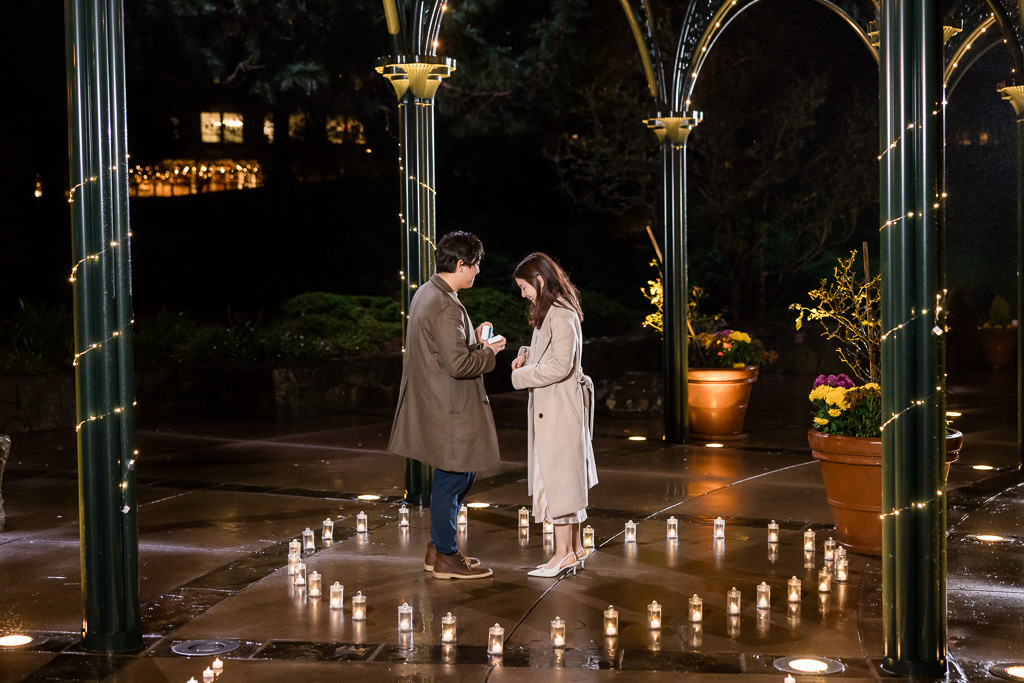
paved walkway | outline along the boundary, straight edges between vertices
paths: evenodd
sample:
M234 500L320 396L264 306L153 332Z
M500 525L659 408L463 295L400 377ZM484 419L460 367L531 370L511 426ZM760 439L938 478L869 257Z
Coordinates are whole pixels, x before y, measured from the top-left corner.
M391 414L378 413L301 423L248 422L141 425L138 434L140 569L145 651L111 658L81 652L76 645L81 619L76 463L73 432L15 436L4 486L8 528L0 534L0 634L25 631L37 639L25 648L0 648L0 682L65 680L137 682L200 680L213 658L177 656L171 647L195 639L232 639L240 646L224 656L223 682L363 680L440 681L614 680L783 681L773 662L785 655L821 655L842 661L846 671L830 677L850 681L892 680L876 666L882 653L880 560L851 555L851 578L822 599L813 588L832 523L819 472L806 444L808 376L766 375L757 383L748 419L749 439L721 449L663 444L659 422L599 418L595 446L601 483L592 492L590 515L600 549L579 573L556 581L526 577L526 572L551 554L539 527L517 529L517 511L528 502L525 479L525 396L515 393L492 396L502 451L502 469L481 473L469 499L489 506L473 510L461 546L494 568L494 578L477 581L437 581L421 569L429 531L428 511L414 508L407 531L396 524L404 480L401 462L385 453ZM949 479L949 681L997 680L987 670L995 663L1024 660L1024 538L1020 529L1024 491L1016 465L1015 385L992 383L986 377L951 378L949 403L966 443ZM318 534L307 568L345 586L345 609L339 613L294 587L285 571L287 542L309 527ZM486 657L487 628L497 623L506 631L501 664ZM448 611L458 617L458 646L441 648L440 619ZM558 615L567 622L567 648L549 648L548 623ZM397 634L397 606L405 601L413 607L413 631L406 641ZM602 633L602 612L611 604L619 612L620 634L610 641ZM762 619L754 607L755 587L763 581L771 585L771 611ZM797 609L788 608L784 586L791 575L803 579L803 599ZM687 620L687 600L696 593L704 600L704 620L698 629ZM653 599L664 606L661 632L646 628L646 607ZM742 592L742 611L736 620L725 615L726 592L734 586ZM368 619L354 622L349 600L358 590L367 597ZM819 550L807 564L800 543L807 528L816 530ZM334 545L324 548L318 531L324 518L336 519ZM766 526L774 518L782 529L777 555L769 552ZM727 519L725 541L712 543L712 519ZM1009 536L1009 543L984 543L969 535L984 532ZM679 519L679 541L665 540L665 519ZM369 533L355 533L355 516L362 510L369 516ZM637 522L637 543L622 541L625 521ZM379 495L378 501L359 501L360 494Z

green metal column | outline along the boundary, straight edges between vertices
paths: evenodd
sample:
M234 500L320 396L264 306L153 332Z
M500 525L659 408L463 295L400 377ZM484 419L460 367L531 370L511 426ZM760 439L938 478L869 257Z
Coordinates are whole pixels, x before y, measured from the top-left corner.
M1000 84L999 92L1004 100L1008 100L1013 107L1016 117L1017 143L1016 147L1017 193L1017 218L1018 234L1017 247L1018 251L1017 258L1018 269L1017 276L1017 319L1024 321L1024 275L1021 271L1024 263L1024 86ZM1024 468L1024 325L1018 325L1017 348L1017 398L1018 414L1017 427L1018 469Z
M881 175L882 360L883 444L882 542L884 670L899 675L939 677L946 671L946 623L945 382L941 343L944 322L940 309L943 291L940 216L943 203L941 183L942 105L942 36L937 3L884 1L880 15Z
M135 474L131 285L128 209L128 166L122 5L120 0L66 0L66 45L69 103L70 193L73 257L77 423L84 648L100 651L128 651L142 646L138 588L138 549Z

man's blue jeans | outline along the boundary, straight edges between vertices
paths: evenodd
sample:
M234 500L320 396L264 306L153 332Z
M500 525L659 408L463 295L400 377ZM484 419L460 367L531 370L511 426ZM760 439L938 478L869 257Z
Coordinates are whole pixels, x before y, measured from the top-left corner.
M431 525L431 539L438 554L451 555L458 552L456 540L456 528L458 511L476 478L476 472L452 472L435 468L430 503Z

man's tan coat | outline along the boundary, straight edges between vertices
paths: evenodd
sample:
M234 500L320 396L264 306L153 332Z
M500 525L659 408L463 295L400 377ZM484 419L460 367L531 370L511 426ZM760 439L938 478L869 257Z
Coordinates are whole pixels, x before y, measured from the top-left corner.
M475 330L457 295L436 273L417 290L410 305L402 380L388 452L417 460L447 471L466 472L497 468L501 465L493 417L481 375L492 370L496 363L494 353L476 341Z

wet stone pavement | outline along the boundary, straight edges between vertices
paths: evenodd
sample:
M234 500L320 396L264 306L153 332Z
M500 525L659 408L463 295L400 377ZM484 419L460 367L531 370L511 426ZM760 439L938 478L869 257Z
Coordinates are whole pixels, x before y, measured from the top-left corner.
M757 382L747 419L748 438L717 449L663 444L660 422L598 417L595 443L600 483L592 492L589 524L595 529L597 551L581 571L556 580L527 577L525 572L550 557L552 543L537 524L520 530L517 511L530 503L526 491L525 394L492 395L503 459L500 470L481 472L468 500L488 507L471 509L459 545L494 569L494 578L472 581L437 581L421 567L430 526L428 510L413 507L408 528L397 525L403 490L403 462L384 453L392 415L387 411L306 422L214 422L141 424L137 432L142 652L107 656L84 652L79 645L81 614L76 459L73 431L15 436L4 484L8 526L0 534L0 635L17 632L36 637L28 646L0 648L0 681L201 681L214 656L181 656L171 649L196 640L233 640L218 681L580 681L603 680L784 681L775 660L792 655L824 656L841 662L843 671L830 676L798 676L798 680L897 681L882 671L880 559L850 554L850 579L821 594L816 590L824 542L833 532L820 471L806 444L809 376L768 374ZM1017 466L1015 386L974 376L950 379L948 409L962 412L955 422L966 442L949 478L948 620L950 681L995 681L990 666L1024 660L1024 489ZM316 533L316 549L305 557L308 571L322 574L324 596L314 599L286 573L288 542L308 527ZM550 648L549 623L558 616L566 622L566 648ZM488 629L497 623L504 629L504 649L498 658L488 655ZM441 617L450 612L458 618L455 644L441 644ZM647 628L647 605L656 600L663 608L661 629ZM353 620L351 598L358 591L367 597L367 619ZM618 611L618 635L604 635L603 614L611 605ZM772 588L768 611L755 608L756 586L763 581ZM398 633L398 605L412 606L412 632ZM695 593L703 599L703 621L689 622L687 602ZM344 610L329 609L329 585L344 584ZM740 615L726 614L726 594L733 586L741 592ZM793 576L802 580L801 602L788 603L785 584ZM320 538L322 519L334 519L334 542L327 548ZM816 553L806 557L802 544L805 530L816 531ZM774 550L767 542L767 524L780 524L780 542ZM725 518L725 539L713 541L713 519ZM678 540L666 539L666 519L678 519ZM624 542L625 522L636 522L637 542ZM977 534L1002 534L1009 542L981 542ZM367 514L368 532L356 532L357 513Z

